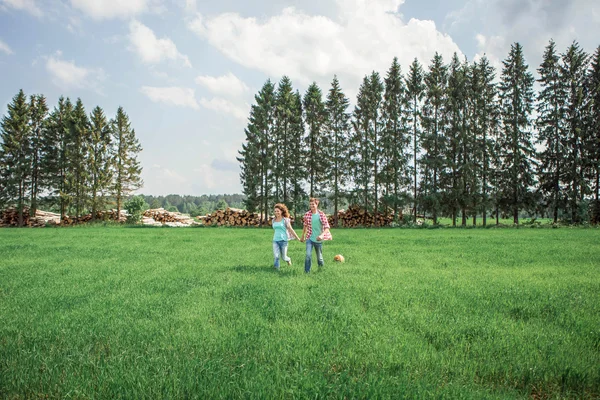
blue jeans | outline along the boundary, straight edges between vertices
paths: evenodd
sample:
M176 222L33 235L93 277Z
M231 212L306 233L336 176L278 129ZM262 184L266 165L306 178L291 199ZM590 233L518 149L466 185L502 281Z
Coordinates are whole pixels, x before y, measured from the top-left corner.
M314 242L308 238L306 241L306 247L305 270L306 273L310 272L312 260L312 250L314 246L317 257L318 266L323 266L324 264L322 252L322 243Z
M273 241L274 264L275 269L279 269L280 265L280 258L287 262L292 261L287 255L288 242L284 240L280 241Z

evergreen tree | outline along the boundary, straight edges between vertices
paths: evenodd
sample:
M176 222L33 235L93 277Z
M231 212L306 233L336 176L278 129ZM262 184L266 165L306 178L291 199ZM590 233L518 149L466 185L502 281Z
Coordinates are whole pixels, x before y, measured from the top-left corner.
M259 137L255 131L255 127L252 123L254 117L253 115L257 108L257 105L252 105L249 119L250 121L248 126L245 130L246 139L242 145L242 149L238 151L239 157L236 158L240 165L240 179L242 186L242 191L245 196L244 204L247 210L254 213L261 205L259 193L259 188L261 185L261 175L259 155Z
M446 148L446 170L442 178L442 184L445 190L444 198L443 202L448 213L451 217L453 226L455 226L459 209L466 203L462 177L464 158L465 154L463 146L465 139L465 126L467 95L467 89L465 72L457 54L455 52L449 66L448 90L446 108L447 123Z
M487 216L488 208L491 204L490 194L493 189L494 176L495 172L494 166L498 164L497 152L495 150L495 139L498 135L499 129L499 115L498 90L495 81L495 70L490 64L488 59L484 56L474 66L474 77L471 94L474 98L474 121L473 125L479 161L479 167L480 187L479 192L480 196L479 209L482 215L482 225L487 226Z
M340 86L337 76L334 76L326 101L326 110L327 114L326 125L326 134L330 144L325 159L327 161L325 174L330 177L327 188L333 192L334 214L334 226L337 226L337 222L339 205L340 200L343 196L343 188L347 181L350 172L348 168L349 146L349 126L350 115L347 111L349 104L349 100L344 94Z
M67 194L67 173L69 169L69 165L67 155L67 149L70 143L69 129L73 107L71 101L60 96L58 104L48 118L48 125L43 138L43 157L42 162L44 174L44 180L47 184L50 194L57 197L62 222L66 214L67 207L69 206L69 198Z
M399 214L399 207L403 206L406 195L403 189L410 181L408 169L408 161L409 155L407 151L410 141L407 124L407 116L406 87L400 66L396 57L395 57L384 81L385 88L384 101L382 108L383 126L381 145L383 151L382 156L381 181L384 186L384 196L386 207L386 216L388 207L392 207L396 219Z
M295 99L291 80L285 75L279 83L275 99L276 103L274 141L274 150L273 179L275 191L274 196L276 201L281 201L288 204L291 196L291 186L289 173L292 155L290 147L292 141L294 118Z
M90 172L88 167L90 148L90 126L88 117L81 99L78 99L71 115L69 137L70 135L70 144L67 148L67 155L69 166L67 174L67 192L72 200L76 218L82 216L89 199L89 176Z
M105 207L105 196L108 194L113 177L112 175L113 171L112 158L110 153L111 149L111 135L110 126L102 109L98 106L94 108L90 117L90 130L91 138L89 158L90 190L91 196L90 205L92 216L92 220L96 220L96 212Z
M592 182L594 203L592 210L592 222L596 224L600 222L600 200L599 196L600 190L600 45L596 50L591 63L591 68L588 74L588 89L590 101L587 128L588 135L587 148L587 152L590 165L590 178Z
M316 197L322 194L324 187L325 174L326 168L323 160L328 144L323 134L326 118L325 104L323 102L321 90L314 81L309 87L304 95L303 104L306 124L308 129L308 134L306 138L306 146L307 150L306 157L306 163L308 170L308 180L310 197Z
M29 204L29 199L31 179L31 136L30 111L26 96L21 89L8 105L8 114L2 118L0 126L0 163L3 167L2 171L3 175L0 179L5 193L6 202L17 207L18 217L18 226L23 226L24 222L23 214L25 206Z
M133 191L141 187L143 183L141 176L142 169L136 156L143 150L135 135L135 130L131 128L128 115L124 111L122 107L119 107L115 117L111 122L111 133L113 145L113 160L114 166L113 177L112 193L115 197L117 208L117 218L119 218L122 207L123 199Z
M566 135L563 146L566 157L566 162L564 178L566 186L567 206L570 212L572 223L581 223L583 210L580 213L580 205L584 198L590 191L584 176L587 164L585 148L585 129L584 122L586 114L586 106L587 102L585 90L589 55L582 50L575 41L562 56L561 75L566 88L567 94L565 106L565 123Z
M478 173L479 169L480 155L478 139L477 135L478 131L477 126L472 125L476 122L475 117L477 110L477 102L474 100L476 91L479 91L480 82L478 70L474 68L465 60L461 65L461 77L463 81L463 98L461 102L460 154L460 184L462 194L460 198L461 213L462 219L462 226L466 226L468 215L472 215L473 225L476 225L476 215L480 200Z
M288 207L298 221L298 212L303 212L304 207L301 200L306 197L306 193L303 187L303 183L306 178L306 168L305 163L306 151L304 147L305 139L305 132L303 120L303 114L302 97L298 90L294 95L291 124L291 135L289 144L290 158L288 175L290 179L291 195L291 207Z
M437 51L424 78L425 88L425 95L422 119L423 123L422 146L424 153L422 160L422 178L423 206L425 210L432 212L433 223L437 225L437 219L440 213L442 204L440 178L444 170L446 145L445 141L446 119L445 110L446 104L448 73L448 68L444 65L442 56Z
M371 150L372 158L373 199L374 209L374 214L378 213L380 182L380 166L383 155L383 147L381 142L381 138L383 130L382 111L382 106L384 87L378 72L373 71L369 78L368 103L369 122L368 137L367 143Z
M353 192L350 197L350 202L358 205L367 210L369 209L370 199L370 186L372 166L372 152L368 142L370 125L369 102L369 94L368 94L370 82L368 76L365 76L358 92L356 104L353 112L352 127L352 133L349 147L355 149L349 160L351 170L354 171L353 188Z
M561 177L566 167L564 155L565 151L564 147L566 135L565 118L566 87L561 75L560 59L556 51L555 42L551 39L545 50L542 63L538 70L541 89L537 98L537 114L536 125L538 133L538 142L542 147L538 157L540 162L538 171L539 189L547 200L547 204L551 208L554 222L557 222L559 209L563 207L563 191L561 185Z
M30 113L31 135L31 197L30 204L31 204L30 213L34 217L38 206L38 198L45 185L43 177L42 163L43 155L43 140L47 123L46 120L49 110L46 102L46 98L42 95L30 96Z
M531 116L534 100L533 87L534 79L525 62L522 46L518 43L514 43L511 48L508 58L504 60L500 86L500 95L502 110L503 133L500 139L502 165L501 186L506 208L511 210L515 224L519 223L519 210L524 208L531 204L531 189L534 184L534 150L532 142L531 124Z
M409 72L406 78L407 96L410 115L408 120L411 125L413 166L412 165L413 179L413 221L416 222L417 214L418 186L418 156L420 148L421 129L421 125L420 121L422 112L422 99L424 95L425 87L423 82L424 74L422 67L416 57L410 67Z

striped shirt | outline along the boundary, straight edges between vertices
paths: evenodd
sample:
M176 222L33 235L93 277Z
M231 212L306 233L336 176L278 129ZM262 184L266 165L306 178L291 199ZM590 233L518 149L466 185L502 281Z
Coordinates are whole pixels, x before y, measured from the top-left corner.
M312 236L312 222L311 224L312 217L312 211L309 211L305 213L303 220L304 227L307 229L305 238L308 239ZM318 210L319 215L323 230L331 228L329 224L326 216L324 212L320 210ZM332 236L330 232L323 235L323 240L332 240Z

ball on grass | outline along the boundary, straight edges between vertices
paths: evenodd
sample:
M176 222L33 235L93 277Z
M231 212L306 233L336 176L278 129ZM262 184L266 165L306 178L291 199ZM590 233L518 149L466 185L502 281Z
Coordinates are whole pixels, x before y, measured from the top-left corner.
M340 254L338 254L334 256L334 261L342 263L345 261L344 256Z

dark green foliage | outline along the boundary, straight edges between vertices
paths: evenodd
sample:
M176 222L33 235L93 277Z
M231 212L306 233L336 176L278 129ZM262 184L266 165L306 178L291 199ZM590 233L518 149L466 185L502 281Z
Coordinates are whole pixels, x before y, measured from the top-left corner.
M90 147L88 167L90 176L90 209L92 213L92 219L95 219L97 210L103 209L107 200L107 196L110 192L110 185L113 179L114 167L113 163L114 159L111 153L111 135L110 126L105 116L103 110L99 107L95 107L90 118Z
M134 196L125 202L124 206L128 214L127 219L127 223L132 224L139 224L142 220L143 212L148 209L148 205L145 201L144 196Z
M24 209L30 202L32 170L31 166L32 160L31 138L30 109L25 93L21 89L8 105L8 114L2 118L0 126L0 170L2 182L2 195L5 203L17 207L18 213L18 225L23 226L23 215Z
M418 167L420 160L418 159L421 147L422 126L421 122L422 112L422 100L425 93L424 73L421 65L415 57L410 67L406 80L407 96L408 108L409 112L408 117L412 138L412 181L413 208L412 212L413 216L413 222L416 222L417 215L418 187Z
M307 175L308 177L308 192L311 197L317 197L322 195L325 189L326 171L326 163L322 161L325 156L329 144L324 133L327 116L321 89L314 81L309 87L303 98L303 108L307 132L305 139Z
M534 202L531 190L535 182L534 172L535 152L532 142L532 127L531 116L534 100L533 87L534 79L525 62L522 46L518 43L511 45L511 50L507 59L503 61L503 67L500 87L500 97L502 110L503 128L500 138L501 164L500 187L504 208L513 215L514 223L518 225L519 217L519 210L529 207Z
M600 128L600 45L596 50L591 63L591 67L588 74L589 76L587 83L589 96L589 104L587 124L587 158L589 161L589 177L590 178L594 201L594 212L592 213L595 223L600 223Z
M38 200L41 193L47 185L44 181L43 164L43 140L46 134L47 126L46 122L49 109L46 103L46 98L42 95L38 95L30 97L30 117L31 139L31 187L30 202L31 206L30 211L31 215L34 216L38 207Z

